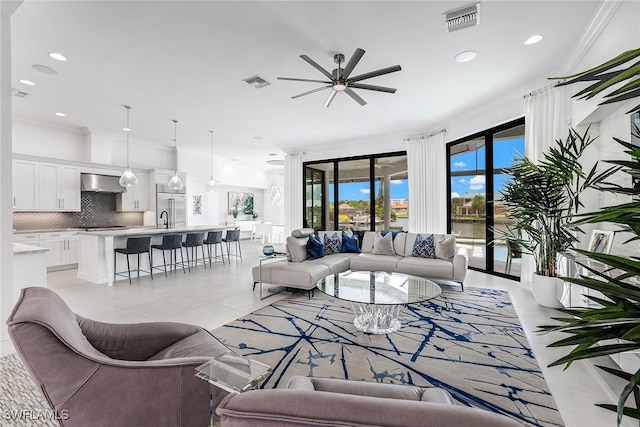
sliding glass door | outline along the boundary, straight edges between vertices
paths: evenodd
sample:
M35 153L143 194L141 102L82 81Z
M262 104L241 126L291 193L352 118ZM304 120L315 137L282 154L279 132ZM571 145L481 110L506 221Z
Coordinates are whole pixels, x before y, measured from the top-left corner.
M306 200L304 224L317 230L351 229L355 231L392 229L399 230L408 230L408 187L406 154L403 152L310 162L304 163Z
M470 268L497 274L518 277L520 273L520 254L518 248L514 248L501 237L499 230L507 228L511 221L505 207L501 203L502 198L501 194L514 161L524 153L524 118L485 131L447 144L449 200L449 218L448 231L457 235L457 243L468 250Z

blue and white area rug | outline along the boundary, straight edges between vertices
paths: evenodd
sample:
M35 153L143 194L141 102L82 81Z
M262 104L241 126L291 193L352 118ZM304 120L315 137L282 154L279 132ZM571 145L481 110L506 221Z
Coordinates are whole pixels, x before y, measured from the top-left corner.
M550 426L564 425L512 306L507 292L475 288L448 290L445 286L443 294L434 300L408 306L401 317L404 326L396 333L385 335L372 335L357 330L353 325L353 313L348 302L318 294L309 301L306 296L293 296L266 307L215 330L213 334L238 353L271 365L274 371L263 384L263 388L284 387L292 375L317 376L400 384L431 385L445 389L461 404L480 408L507 415L526 424Z

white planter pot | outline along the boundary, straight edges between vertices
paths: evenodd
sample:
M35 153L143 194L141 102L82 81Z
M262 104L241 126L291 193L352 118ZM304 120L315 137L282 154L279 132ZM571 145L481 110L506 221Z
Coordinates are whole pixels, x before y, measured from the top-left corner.
M534 297L537 303L543 306L551 308L562 308L563 306L560 300L561 300L563 294L564 284L562 280L556 277L552 277L542 276L534 273L532 279L532 289Z

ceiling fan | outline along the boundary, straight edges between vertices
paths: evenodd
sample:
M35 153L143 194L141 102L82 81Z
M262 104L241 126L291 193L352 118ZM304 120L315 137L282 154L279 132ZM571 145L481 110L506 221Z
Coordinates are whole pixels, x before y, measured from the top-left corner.
M344 92L357 102L362 106L368 104L352 89L360 89L391 93L395 93L397 89L360 83L360 81L371 78L399 71L402 69L399 65L388 67L352 77L350 75L361 59L365 52L363 49L357 48L351 58L342 69L341 65L345 59L344 55L339 53L334 56L334 61L338 67L330 72L325 69L306 55L300 55L301 58L322 73L329 80L318 80L278 77L279 80L298 81L306 82L323 83L328 85L290 97L294 99L313 93L328 89L332 89L330 94L324 105L325 108L329 107L334 98L338 92Z

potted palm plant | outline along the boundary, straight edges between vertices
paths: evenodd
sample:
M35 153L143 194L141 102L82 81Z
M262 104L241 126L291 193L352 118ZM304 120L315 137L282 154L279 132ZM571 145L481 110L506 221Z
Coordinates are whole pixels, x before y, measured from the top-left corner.
M613 166L598 173L598 162L587 172L581 167L580 158L595 139L590 138L588 127L582 134L570 128L568 138L558 141L545 153L537 164L525 156L518 158L509 174L509 179L502 192L503 203L507 208L512 223L504 230L495 229L496 234L501 235L512 244L520 246L523 253L532 255L535 262L535 271L532 281L532 288L535 299L540 305L557 308L562 306L559 299L561 295L563 283L557 276L558 254L571 249L578 240L576 233L581 232L579 228L572 225L573 219L583 205L580 199L581 194L586 190L596 186L618 169Z

